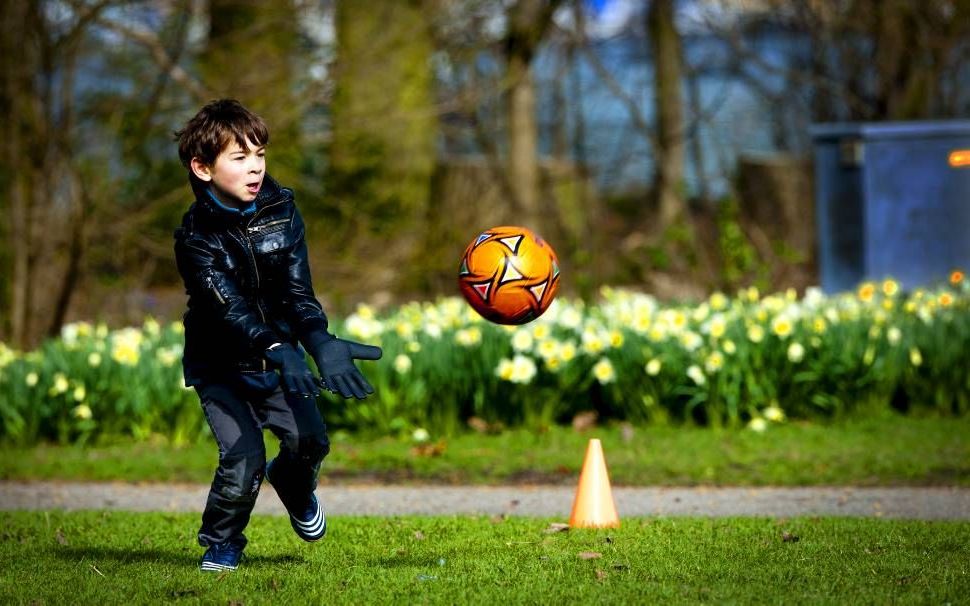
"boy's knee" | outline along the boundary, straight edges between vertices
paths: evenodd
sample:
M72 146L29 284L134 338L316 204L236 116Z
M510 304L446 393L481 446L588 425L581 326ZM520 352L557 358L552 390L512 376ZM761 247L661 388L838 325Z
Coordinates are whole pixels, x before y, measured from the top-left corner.
M325 432L316 434L296 435L290 435L284 440L284 444L296 458L305 461L315 464L323 460L330 451L330 445L328 437Z
M241 453L228 453L220 459L220 464L213 487L222 497L232 500L246 500L255 499L258 494L261 483L265 473L265 450L255 450Z

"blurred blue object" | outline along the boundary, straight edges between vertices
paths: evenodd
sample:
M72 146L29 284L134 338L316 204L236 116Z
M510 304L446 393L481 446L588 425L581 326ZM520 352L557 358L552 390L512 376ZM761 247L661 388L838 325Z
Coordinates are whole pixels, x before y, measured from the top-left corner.
M818 124L811 127L815 153L815 193L821 287L829 293L854 289L860 281L894 277L907 289L943 280L955 268L970 269L970 169L959 150L970 150L970 121L946 121Z

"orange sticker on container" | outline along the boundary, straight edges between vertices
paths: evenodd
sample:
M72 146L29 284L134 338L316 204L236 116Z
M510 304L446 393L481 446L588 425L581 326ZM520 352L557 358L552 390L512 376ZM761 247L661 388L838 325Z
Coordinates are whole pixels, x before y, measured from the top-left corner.
M965 167L970 166L970 149L960 149L951 151L949 155L949 165L952 167Z

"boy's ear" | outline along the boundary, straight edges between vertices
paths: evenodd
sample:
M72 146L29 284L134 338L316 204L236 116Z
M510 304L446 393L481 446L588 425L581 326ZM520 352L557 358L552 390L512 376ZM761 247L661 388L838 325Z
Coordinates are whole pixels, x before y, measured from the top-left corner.
M193 157L190 162L190 167L194 175L199 179L206 182L211 181L212 177L211 174L210 167L199 158L197 157Z

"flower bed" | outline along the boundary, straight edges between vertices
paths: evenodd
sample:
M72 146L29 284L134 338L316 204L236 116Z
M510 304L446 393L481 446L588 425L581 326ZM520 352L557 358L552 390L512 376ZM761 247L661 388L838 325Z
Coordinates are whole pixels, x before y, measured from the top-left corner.
M751 287L729 297L719 293L696 305L662 305L648 295L606 287L595 305L560 297L543 317L522 327L500 327L484 321L458 298L407 304L381 315L365 305L332 327L338 335L383 346L382 361L360 363L377 392L363 402L321 398L321 407L329 424L370 431L400 433L426 427L438 434L456 431L470 423L478 429L525 425L535 427L572 420L577 414L593 411L602 419L623 419L636 423L678 421L749 426L758 431L789 418L819 418L867 406L966 412L970 398L970 373L966 371L970 339L970 291L962 273L954 272L948 285L904 293L894 280L862 284L855 293L829 297L810 289L800 300L793 291L763 296ZM65 325L60 339L49 341L36 351L21 355L0 344L0 440L27 444L38 440L83 441L103 434L144 438L160 433L177 442L194 440L208 432L194 392L184 389L181 378L181 323L162 325L149 318L142 327L114 330L85 323Z

